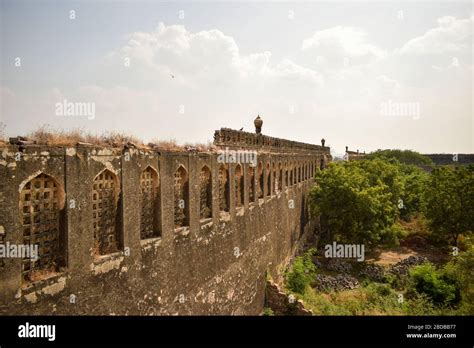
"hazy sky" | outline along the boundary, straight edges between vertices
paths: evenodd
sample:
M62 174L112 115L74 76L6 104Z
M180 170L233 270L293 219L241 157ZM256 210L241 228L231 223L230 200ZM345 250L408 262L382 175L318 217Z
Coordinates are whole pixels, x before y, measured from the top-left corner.
M87 1L1 1L1 69L0 74L1 119L7 136L25 134L44 124L63 129L80 128L96 133L108 131L125 131L147 141L154 139L176 139L179 143L212 141L213 130L228 127L253 131L253 120L258 113L263 117L263 134L318 144L321 138L337 153L344 152L344 146L367 151L383 148L411 149L426 153L440 152L455 153L474 152L473 91L473 2L400 1L370 2L264 2L242 1L229 2ZM58 114L58 103L66 102L94 105L94 116Z

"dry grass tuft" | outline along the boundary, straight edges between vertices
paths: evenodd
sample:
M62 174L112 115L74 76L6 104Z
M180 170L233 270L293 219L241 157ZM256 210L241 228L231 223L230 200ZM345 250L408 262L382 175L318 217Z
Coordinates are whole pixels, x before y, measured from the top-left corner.
M0 145L7 145L8 143L8 139L5 138L5 129L6 127L4 123L2 122L0 122Z
M183 146L179 145L176 140L172 139L174 140L154 140L150 143L148 145L152 147L158 149L156 150L175 152L179 151L183 151L185 150Z
M211 152L216 151L217 147L211 142L209 142L205 144L203 143L187 143L185 144L185 148L189 150L192 150L200 152Z
M157 149L157 150L173 152L191 151L200 152L212 152L216 150L216 148L210 141L206 144L200 143L187 143L183 145L178 144L176 140L166 140L168 141L160 140L155 140L148 144L149 146Z
M26 136L27 140L39 145L66 146L74 146L78 143L87 143L93 145L114 148L122 148L126 145L131 143L140 149L148 150L153 149L172 152L194 151L199 152L212 152L217 149L210 141L206 144L202 143L188 143L184 145L178 144L176 140L154 140L146 145L139 139L132 135L118 132L110 132L100 135L89 133L80 128L65 131L60 129L55 129L46 124L31 132ZM0 145L8 145L8 140L0 138Z
M63 130L53 129L48 125L44 125L27 135L28 139L40 145L50 145L71 146L77 144L78 142L89 143L93 145L112 147L118 148L122 147L128 143L133 143L138 147L146 147L141 140L133 136L124 133L114 132L106 133L102 135L96 135L86 132L82 129L76 129L67 131Z

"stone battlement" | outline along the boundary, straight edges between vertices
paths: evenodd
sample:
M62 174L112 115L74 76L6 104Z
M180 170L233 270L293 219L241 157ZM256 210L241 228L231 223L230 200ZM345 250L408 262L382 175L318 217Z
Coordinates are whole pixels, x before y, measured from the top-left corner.
M311 151L325 153L329 153L329 148L324 146L310 144L272 137L256 133L245 132L222 127L220 130L216 130L214 134L214 144L221 147L244 148L254 148L285 152L298 151Z

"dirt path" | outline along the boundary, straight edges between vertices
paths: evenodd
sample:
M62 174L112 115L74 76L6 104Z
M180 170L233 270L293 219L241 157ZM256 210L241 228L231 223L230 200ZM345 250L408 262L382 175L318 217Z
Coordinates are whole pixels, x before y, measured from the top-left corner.
M411 249L403 247L399 247L399 248L387 250L382 251L376 258L372 259L374 262L383 266L386 265L391 265L401 261L411 256L419 255L419 253Z
M417 255L427 257L430 261L435 262L444 262L447 256L437 250L432 249L430 250L416 250L406 247L401 246L401 247L394 248L386 250L380 250L372 256L367 258L367 261L382 265L383 266L391 265L396 263L411 256Z
M391 265L396 263L411 256L418 255L420 254L416 251L405 247L401 247L382 251L375 257L367 260L367 261L382 265L382 266L387 265Z

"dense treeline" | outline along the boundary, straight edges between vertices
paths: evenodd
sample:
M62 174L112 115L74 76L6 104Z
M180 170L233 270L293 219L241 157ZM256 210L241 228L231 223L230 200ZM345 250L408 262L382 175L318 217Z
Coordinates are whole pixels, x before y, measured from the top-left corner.
M359 161L331 163L326 170L317 172L315 185L310 194L310 202L312 213L320 216L323 235L325 239L349 243L363 243L369 248L383 245L390 246L396 245L405 232L399 223L400 219L407 220L415 216L426 217L433 235L432 239L447 245L457 245L459 235L468 236L474 229L474 166L464 167L447 167L435 168L431 174L427 173L413 164L402 163L395 157L408 158L416 158L412 151L409 156L399 156L398 151L394 157L388 157L386 151L384 156L375 156Z
M398 246L400 242L422 236L429 250L434 250L442 260L434 263L427 260L416 266L410 266L405 274L394 274L387 270L384 276L379 279L368 278L360 273L351 273L362 285L354 290L322 292L315 287L317 275L324 271L319 261L314 265L315 258L324 259L314 248L296 259L286 274L286 288L303 299L305 303L314 313L328 315L393 314L474 314L474 247L472 241L474 226L474 166L464 167L435 167L431 173L424 172L419 166L432 165L431 160L413 151L379 150L359 161L331 163L325 170L316 172L316 182L310 193L310 212L320 217L321 234L320 245L328 243L363 244L369 253ZM353 266L355 270L367 267L366 265Z
M421 165L434 165L433 161L428 157L422 155L414 151L408 150L389 149L385 150L380 150L380 149L367 155L363 158L370 159L378 158L387 159L395 159L404 164Z

